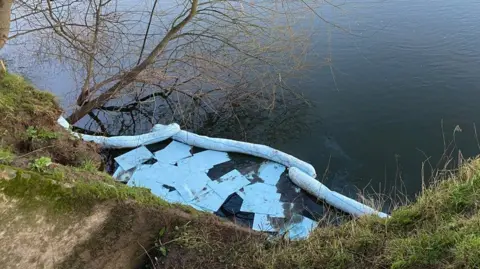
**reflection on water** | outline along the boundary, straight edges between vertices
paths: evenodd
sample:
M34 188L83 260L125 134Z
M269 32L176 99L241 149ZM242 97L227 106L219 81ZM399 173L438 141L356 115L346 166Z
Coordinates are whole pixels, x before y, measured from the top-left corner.
M472 123L478 122L480 93L480 48L479 44L480 28L480 2L471 0L461 1L396 1L341 2L339 7L326 6L321 9L321 14L336 26L317 20L302 26L314 30L311 52L305 57L310 67L296 78L289 81L290 85L303 94L310 104L285 102L286 106L274 112L253 115L245 111L241 112L231 121L217 122L199 131L217 136L245 139L252 142L264 143L285 151L313 164L328 186L343 193L351 193L366 187L382 192L388 192L394 186L412 195L420 190L422 162L429 158L434 168L444 149L444 143L448 144L455 137L455 145L462 150L464 156L472 156L479 153ZM71 86L72 80L61 70L40 70L34 66L26 66L22 70L22 53L10 48L7 54L11 68L27 74L35 83L60 95ZM458 124L464 131L454 134L453 130Z

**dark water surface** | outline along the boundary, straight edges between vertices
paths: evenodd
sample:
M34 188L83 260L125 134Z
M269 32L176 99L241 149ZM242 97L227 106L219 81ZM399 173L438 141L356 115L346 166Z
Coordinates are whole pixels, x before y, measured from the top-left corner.
M336 25L326 24L320 19L308 22L303 26L314 30L311 52L307 56L309 66L298 79L289 80L312 104L295 115L297 124L281 126L285 135L278 134L278 139L267 137L263 131L252 132L249 136L253 141L260 141L290 153L314 165L320 178L328 166L324 181L335 190L346 193L367 187L385 193L393 187L403 186L411 196L420 190L422 161L429 157L434 167L443 151L444 145L441 125L442 121L446 144L450 143L455 126L459 125L462 131L455 134L455 142L465 156L473 156L479 153L473 127L474 122L480 123L480 1L469 0L433 1L396 0L384 1L333 2L339 7L325 6L319 9L320 14ZM64 69L56 67L45 75L31 67L26 70L20 65L23 53L11 53L15 50L10 47L11 67L26 74L40 87L51 89L55 94L64 95L75 84ZM68 94L63 103L68 106L74 98ZM222 136L228 137L228 132Z
M295 81L314 105L300 120L315 123L291 140L277 146L312 163L320 175L323 168L327 167L329 156L331 176L326 180L330 186L339 190L352 186L360 188L368 186L384 192L402 181L408 193L412 194L420 190L422 162L429 156L434 167L443 151L442 122L447 145L451 140L455 126L459 125L463 131L456 134L456 143L465 157L479 154L473 127L474 122L480 123L480 1L414 1L398 0L356 3L347 1L339 9L329 8L321 14L341 27L344 31L319 23L317 35L314 39L314 51L318 52L318 57L302 81ZM331 66L323 64L327 57L331 57Z

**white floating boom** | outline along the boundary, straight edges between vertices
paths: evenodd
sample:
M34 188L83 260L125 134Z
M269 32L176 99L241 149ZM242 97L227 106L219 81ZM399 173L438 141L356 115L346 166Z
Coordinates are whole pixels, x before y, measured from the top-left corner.
M370 215L375 214L382 218L388 217L388 215L382 212L380 212L368 206L361 203L336 192L332 191L324 185L314 178L305 173L299 169L295 167L291 167L289 170L289 176L293 183L300 187L304 190L318 198L323 200L334 207L350 214L354 216L359 217L363 215Z
M374 214L384 218L389 216L387 214L377 211L372 208L336 192L332 191L315 179L316 173L313 166L291 155L264 145L250 143L226 139L201 136L187 131L181 130L178 124L163 125L159 124L155 125L150 133L133 136L121 136L109 137L86 135L74 132L70 130L70 124L61 116L57 122L63 127L71 132L74 136L80 138L85 141L96 143L105 148L134 148L139 146L152 144L160 142L170 138L188 145L194 146L211 150L240 153L259 157L279 163L289 168L289 177L295 184L316 197L345 212L357 217L364 215L369 215Z
M181 130L178 124L174 123L169 125L156 125L154 131L145 134L133 136L119 136L109 137L89 135L71 132L75 137L80 138L85 141L97 143L104 148L135 148L142 145L147 145L157 143L165 140L170 138ZM64 117L60 117L57 121L61 126L70 131L70 125Z

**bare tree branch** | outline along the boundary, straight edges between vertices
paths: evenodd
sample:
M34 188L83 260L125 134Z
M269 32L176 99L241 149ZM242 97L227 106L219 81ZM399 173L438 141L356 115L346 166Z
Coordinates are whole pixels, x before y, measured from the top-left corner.
M74 123L79 120L89 112L95 108L101 106L116 95L118 91L132 83L137 76L150 65L153 64L157 56L163 51L170 41L188 22L192 20L196 13L198 6L198 0L192 0L190 12L186 18L178 24L173 27L150 53L146 59L126 74L124 76L120 81L96 98L82 106L70 115L67 119L69 122Z

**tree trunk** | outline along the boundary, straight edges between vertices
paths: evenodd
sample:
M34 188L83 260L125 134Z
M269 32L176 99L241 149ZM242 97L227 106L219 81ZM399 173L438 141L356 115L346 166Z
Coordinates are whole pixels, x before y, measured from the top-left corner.
M6 43L8 39L10 28L10 22L11 8L13 1L14 0L0 0L0 49L2 49Z

